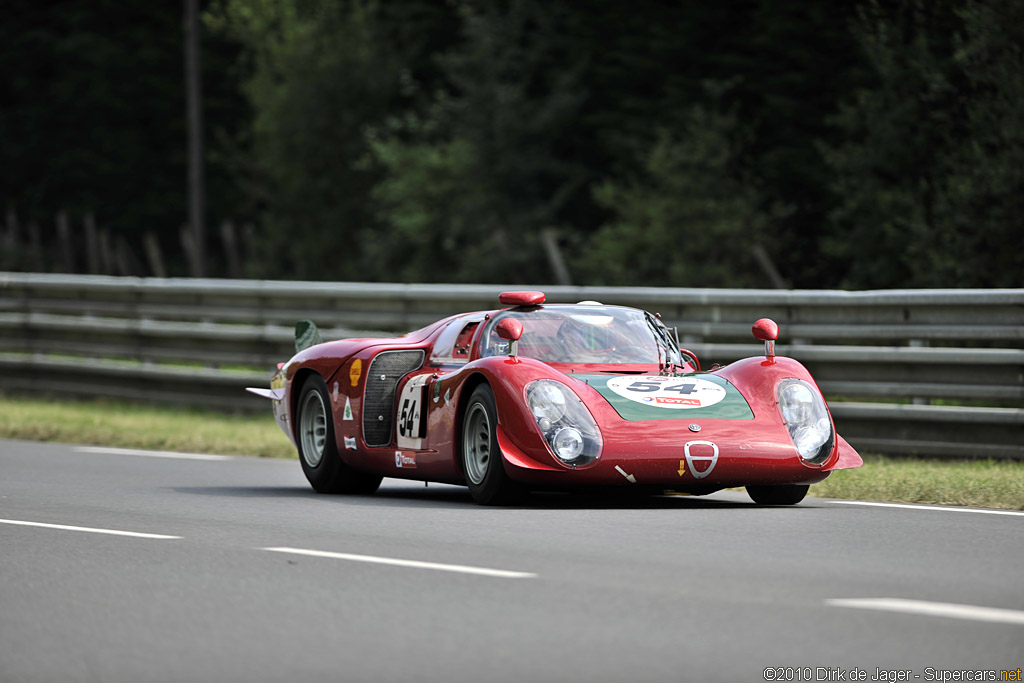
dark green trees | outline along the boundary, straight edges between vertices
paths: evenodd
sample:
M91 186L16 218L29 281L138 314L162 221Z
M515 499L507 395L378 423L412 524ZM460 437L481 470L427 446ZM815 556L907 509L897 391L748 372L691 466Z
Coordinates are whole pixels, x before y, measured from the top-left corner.
M204 94L207 120L209 224L229 219L254 225L245 274L252 277L395 281L508 282L694 286L817 287L1020 286L1024 237L1020 218L1024 153L1024 10L1016 0L773 2L717 3L580 3L563 0L208 0L204 5ZM51 221L58 209L70 210L78 224L86 211L137 246L142 231L155 231L172 256L185 215L184 100L180 7L156 3L71 0L45 5L15 0L0 29L0 135L0 199L26 220ZM0 225L0 268L39 267L11 247Z
M843 143L825 150L837 199L826 249L845 267L836 284L853 287L1021 287L1024 268L1024 169L1024 7L1011 0L986 0L955 3L903 2L894 7L871 4L862 9L854 29L877 79L872 86L857 90L834 120L843 135Z

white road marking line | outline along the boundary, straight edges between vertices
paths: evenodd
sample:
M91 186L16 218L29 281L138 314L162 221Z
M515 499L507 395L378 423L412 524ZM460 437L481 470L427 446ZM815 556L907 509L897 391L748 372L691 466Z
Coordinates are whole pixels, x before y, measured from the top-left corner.
M62 530L66 530L141 538L156 539L180 539L180 536L174 536L106 529L64 525L15 520L0 519L0 523L15 525L38 527Z
M824 601L829 605L843 607L889 611L921 615L1024 625L1024 611L949 603L893 598L862 598L860 599L831 599Z
M944 506L934 506L911 504L902 504L860 501L833 500L829 502L838 504L883 507L912 509L913 510L929 510L953 512L960 512L1001 515L1020 516L1024 516L1024 511L996 510L958 507Z
M261 550L301 555L389 565L412 568L437 570L502 578L535 578L539 575L533 573L521 572L477 567L397 559L362 555L321 551L284 547L268 547Z
M215 461L232 459L232 456L207 454L133 449L106 447L93 447L83 446L73 449L78 452L141 456L148 457L169 458L199 460Z

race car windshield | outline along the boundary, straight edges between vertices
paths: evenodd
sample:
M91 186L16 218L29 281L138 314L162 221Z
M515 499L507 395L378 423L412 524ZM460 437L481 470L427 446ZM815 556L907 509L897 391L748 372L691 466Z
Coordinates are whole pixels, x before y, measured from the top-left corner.
M663 339L656 336L643 312L635 309L592 305L568 305L505 311L493 317L483 340L482 356L504 355L508 353L508 342L497 335L494 325L501 319L511 317L521 322L524 330L518 346L518 354L546 362L621 364L662 364L666 354L678 360L678 353L674 346L666 351L667 334Z

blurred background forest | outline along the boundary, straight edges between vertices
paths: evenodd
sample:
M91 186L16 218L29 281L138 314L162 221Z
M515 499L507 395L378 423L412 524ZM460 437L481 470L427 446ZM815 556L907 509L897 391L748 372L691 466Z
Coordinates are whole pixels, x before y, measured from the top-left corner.
M319 280L803 288L1020 287L1024 268L1024 4L1020 0L766 1L733 2L505 0L212 0L200 3L200 55L203 111L207 275ZM7 0L0 28L0 270L190 276L183 12L181 4L138 0Z

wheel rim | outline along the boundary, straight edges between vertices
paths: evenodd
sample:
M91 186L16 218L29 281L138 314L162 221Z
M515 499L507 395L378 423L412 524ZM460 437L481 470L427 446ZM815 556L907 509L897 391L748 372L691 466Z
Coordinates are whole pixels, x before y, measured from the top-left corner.
M477 485L481 484L488 470L491 453L491 427L489 417L482 403L474 403L470 408L466 417L463 438L464 462L467 477L472 484Z
M327 420L325 407L319 392L314 390L309 392L304 399L301 412L300 427L300 434L302 450L302 456L306 464L312 468L317 467L323 458L327 433Z

